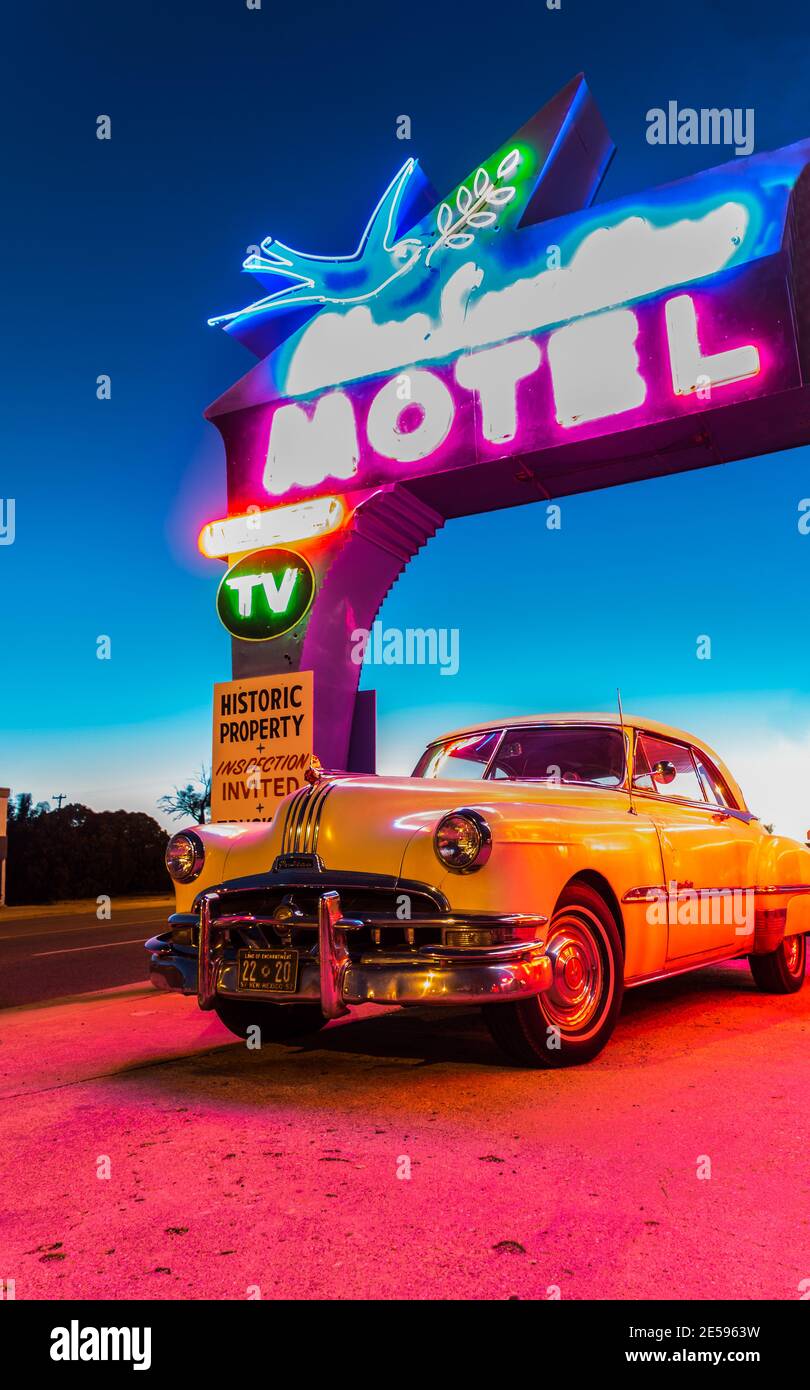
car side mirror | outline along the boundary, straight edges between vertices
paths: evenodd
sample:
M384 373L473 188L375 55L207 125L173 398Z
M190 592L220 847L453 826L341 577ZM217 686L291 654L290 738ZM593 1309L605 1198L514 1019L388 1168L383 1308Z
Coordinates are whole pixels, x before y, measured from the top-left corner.
M668 785L673 782L677 774L677 770L675 766L671 761L665 760L661 760L654 765L652 771L655 781L664 785Z

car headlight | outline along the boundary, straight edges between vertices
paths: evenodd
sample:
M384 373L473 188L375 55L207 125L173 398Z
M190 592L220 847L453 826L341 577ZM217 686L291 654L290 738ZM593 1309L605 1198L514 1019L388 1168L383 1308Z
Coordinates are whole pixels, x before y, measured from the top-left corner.
M186 883L198 877L203 867L205 855L205 847L200 837L194 831L184 831L171 837L166 847L165 861L168 872L175 881Z
M489 857L492 845L490 829L484 817L474 810L462 808L443 817L435 830L434 845L438 858L449 868L458 872L469 872L482 867Z

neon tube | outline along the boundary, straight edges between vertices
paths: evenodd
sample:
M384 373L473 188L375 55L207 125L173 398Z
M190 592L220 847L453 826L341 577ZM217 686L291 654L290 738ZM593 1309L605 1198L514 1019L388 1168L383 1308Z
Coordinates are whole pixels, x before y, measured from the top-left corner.
M256 509L245 515L229 517L206 524L200 533L198 543L200 551L209 558L224 558L231 555L285 543L301 541L331 532L341 525L344 519L344 506L338 497L328 496L306 502L287 505L265 510Z

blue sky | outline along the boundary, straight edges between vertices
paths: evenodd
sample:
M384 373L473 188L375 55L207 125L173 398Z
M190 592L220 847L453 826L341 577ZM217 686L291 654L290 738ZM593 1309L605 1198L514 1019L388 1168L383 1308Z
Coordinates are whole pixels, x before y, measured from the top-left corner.
M155 798L209 757L211 685L230 675L230 647L213 609L220 568L196 552L198 525L225 510L224 461L219 436L201 412L255 360L205 320L244 301L239 268L246 246L269 233L315 252L347 252L403 155L395 119L411 115L414 153L439 191L451 186L580 69L585 71L619 149L601 196L614 197L725 161L725 149L648 146L645 112L665 104L754 107L757 151L810 136L806 54L810 18L781 0L765 8L688 0L673 15L634 5L564 2L558 13L537 2L397 9L360 0L351 7L247 8L237 0L122 7L86 0L80 7L44 3L6 18L5 130L10 139L4 292L4 419L0 496L16 498L17 540L0 550L4 602L0 696L0 782L44 800L59 792L92 805L154 810ZM562 530L547 531L543 503L452 523L418 557L391 593L380 616L385 625L460 627L461 668L453 679L428 668L367 669L362 684L378 688L381 766L406 771L428 736L471 718L544 709L607 707L620 683L627 708L691 727L725 753L758 811L798 834L810 820L810 673L806 641L810 539L797 532L798 502L810 494L810 451L800 450L563 501ZM95 140L95 119L102 111L113 117L112 141ZM112 376L112 400L95 399L98 373ZM695 658L700 634L712 637L712 660ZM112 660L95 658L100 633L111 638Z

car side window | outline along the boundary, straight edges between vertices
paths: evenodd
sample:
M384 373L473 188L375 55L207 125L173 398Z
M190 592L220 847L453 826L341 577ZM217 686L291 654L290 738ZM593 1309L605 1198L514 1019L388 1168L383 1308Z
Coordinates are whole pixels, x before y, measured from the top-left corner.
M655 791L662 797L686 800L694 802L705 802L706 797L689 747L647 734L640 734L639 742L651 774Z
M640 736L637 736L636 740L633 763L633 786L642 790L655 791L655 787L645 751Z
M714 765L694 748L693 754L699 775L707 800L729 809L739 809L724 780Z

